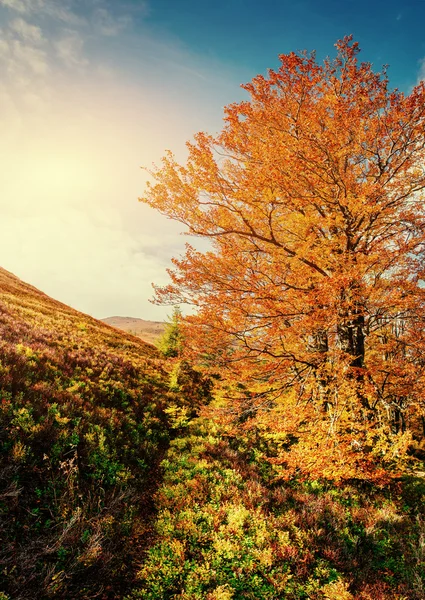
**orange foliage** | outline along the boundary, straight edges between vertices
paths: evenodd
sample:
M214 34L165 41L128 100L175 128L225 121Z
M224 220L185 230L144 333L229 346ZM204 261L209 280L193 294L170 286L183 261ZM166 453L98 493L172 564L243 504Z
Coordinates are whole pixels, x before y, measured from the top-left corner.
M388 467L389 457L402 455L411 435L422 436L425 342L423 333L425 212L422 191L425 186L425 86L421 82L409 95L389 90L386 73L373 73L370 63L358 63L358 46L349 36L336 44L338 55L319 66L313 53L281 55L281 67L242 86L251 99L226 107L224 129L215 137L200 132L188 146L189 156L186 166L179 165L169 151L160 167L150 172L155 180L141 200L187 226L190 234L211 240L211 249L203 253L188 245L185 257L174 260L170 286L157 289L157 302L192 304L198 312L187 319L189 352L205 365L228 374L228 381L237 381L244 400L240 410L255 413L259 407L276 408L278 401L295 412L297 442L290 448L307 463L317 447L335 447L334 458L342 451L338 476L358 476L367 464L369 471ZM295 390L296 407L288 400L288 390ZM285 427L272 411L276 429Z

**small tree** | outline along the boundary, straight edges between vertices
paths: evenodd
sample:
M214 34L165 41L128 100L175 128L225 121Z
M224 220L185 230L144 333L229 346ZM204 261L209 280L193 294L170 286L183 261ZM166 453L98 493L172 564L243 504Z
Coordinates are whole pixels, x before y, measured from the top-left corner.
M170 320L166 325L165 330L158 342L158 347L164 356L173 358L178 357L181 353L182 347L182 343L181 320L182 316L181 309L177 306L175 306Z
M181 327L182 316L181 309L175 305L170 321L166 326L164 333L158 343L159 350L168 358L173 359L173 365L170 374L170 380L169 385L171 391L176 392L176 403L169 406L167 410L169 415L175 420L175 423L181 423L187 418L195 416L200 406L210 400L210 394L212 387L211 379L207 377L201 372L192 366L189 361L183 358L183 335Z

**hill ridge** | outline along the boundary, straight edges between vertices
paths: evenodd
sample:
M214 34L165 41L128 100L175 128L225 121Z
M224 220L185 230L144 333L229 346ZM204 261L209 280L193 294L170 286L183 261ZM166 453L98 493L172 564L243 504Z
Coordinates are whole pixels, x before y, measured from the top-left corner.
M166 323L161 321L154 321L142 319L143 318L133 317L112 316L100 320L115 328L130 333L142 339L148 343L154 344L161 336L165 332Z

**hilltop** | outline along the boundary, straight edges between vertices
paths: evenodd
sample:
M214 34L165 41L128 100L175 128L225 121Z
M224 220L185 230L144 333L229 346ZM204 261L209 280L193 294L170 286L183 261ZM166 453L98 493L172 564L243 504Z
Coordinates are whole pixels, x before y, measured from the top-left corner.
M138 318L130 317L112 316L101 320L111 326L136 336L149 343L155 343L165 331L165 323L158 321L151 321Z
M15 599L60 598L120 598L132 580L150 536L151 497L156 485L158 464L168 444L169 430L164 408L176 396L169 392L167 367L153 346L58 302L5 270L0 268L0 536L0 591Z

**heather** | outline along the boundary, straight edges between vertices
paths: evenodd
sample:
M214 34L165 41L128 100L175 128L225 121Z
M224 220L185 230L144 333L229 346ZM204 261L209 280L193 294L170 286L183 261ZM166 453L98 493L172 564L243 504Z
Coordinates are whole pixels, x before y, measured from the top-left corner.
M158 477L158 464L168 443L169 428L164 408L175 400L175 394L169 392L168 380L163 363L155 348L55 301L5 271L0 269L0 535L0 588L12 598L117 598L129 585L151 535L150 515L152 510L151 496Z

